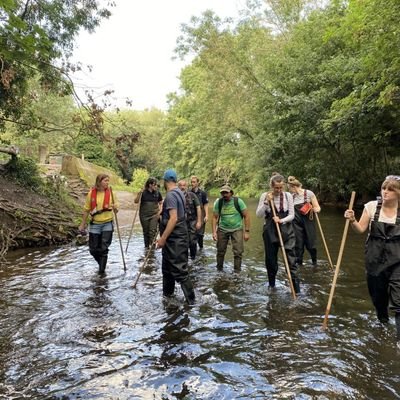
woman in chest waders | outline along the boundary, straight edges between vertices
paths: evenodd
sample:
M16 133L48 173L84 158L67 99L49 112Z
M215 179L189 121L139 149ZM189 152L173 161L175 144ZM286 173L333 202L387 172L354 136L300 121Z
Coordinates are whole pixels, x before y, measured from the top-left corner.
M260 197L258 206L256 212L257 216L265 219L263 230L263 237L265 252L265 263L268 275L269 287L275 287L276 276L278 269L278 253L280 245L277 229L277 225L279 225L287 258L295 292L300 293L300 281L297 274L297 267L295 251L295 235L293 229L292 222L294 218L294 212L293 199L291 194L284 191L285 187L285 181L283 176L276 174L270 178L270 186L273 192L265 192ZM275 208L276 216L275 218L271 207L271 200Z
M109 186L109 176L105 174L99 174L96 178L95 185L88 194L85 202L81 225L79 227L80 232L86 230L88 216L90 216L89 233L89 247L90 253L98 263L99 267L99 274L104 274L107 263L109 247L112 241L113 231L113 211L118 213L118 205L112 190Z
M346 210L344 216L349 219L353 230L358 233L362 233L369 229L368 235L365 247L366 274L369 293L376 310L377 317L381 323L389 323L389 309L394 311L397 331L397 346L400 347L400 211L399 207L400 193L400 176L391 175L386 177L381 187L381 199L366 203L359 222L355 218L353 210Z
M157 226L163 199L161 194L158 190L157 182L155 178L150 178L146 181L144 190L138 193L134 201L136 204L140 202L139 216L142 228L145 248L149 248L155 238L157 230Z

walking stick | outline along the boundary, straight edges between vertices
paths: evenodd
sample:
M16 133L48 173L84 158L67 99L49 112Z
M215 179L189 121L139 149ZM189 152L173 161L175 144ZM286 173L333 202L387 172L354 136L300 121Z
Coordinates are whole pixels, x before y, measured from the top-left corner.
M133 231L134 226L137 216L140 206L141 196L142 198L142 194L141 192L139 198L138 202L138 206L135 212L130 232L126 246L125 251L126 254L128 249L129 244Z
M327 245L322 228L319 218L318 213L315 213L316 218L320 233L328 259L329 263L331 269L334 270L334 268L329 251Z
M153 241L149 249L148 250L144 260L139 270L139 272L133 285L132 284L132 288L136 288L136 286L141 275L147 263L151 253L157 241L158 232L159 230L157 225L157 228L155 236Z
M124 271L126 271L126 265L124 255L121 238L119 226L117 215L113 209L114 212L113 212L115 219L119 241L121 253L122 258L124 267ZM110 186L111 195L113 204L113 207L115 203L114 200L113 192Z
M285 265L286 270L288 277L290 288L292 293L293 299L296 299L296 294L294 288L290 270L284 245L282 236L279 224L278 222L275 222L277 231L278 233L280 244ZM274 204L273 199L270 200L271 207L273 214L274 217L276 217L275 205Z
M331 307L337 279L343 254L345 244L349 225L350 222L349 219L346 219L345 226L341 243L338 258L334 275L331 287L330 293L323 323L323 329L327 329L328 319ZM351 194L350 204L349 205L349 209L352 210L356 193L353 191Z

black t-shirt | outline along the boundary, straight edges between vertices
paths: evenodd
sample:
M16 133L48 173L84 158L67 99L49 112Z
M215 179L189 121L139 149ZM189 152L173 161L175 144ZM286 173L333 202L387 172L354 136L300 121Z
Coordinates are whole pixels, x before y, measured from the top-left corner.
M199 188L198 187L196 192L194 189L191 189L191 192L195 193L199 199L201 208L203 209L205 204L208 204L209 202L208 198L207 193Z
M162 201L163 200L162 196L160 192L156 190L156 191L151 192L146 189L145 189L142 194L141 199L141 203L148 202L156 202L158 203Z

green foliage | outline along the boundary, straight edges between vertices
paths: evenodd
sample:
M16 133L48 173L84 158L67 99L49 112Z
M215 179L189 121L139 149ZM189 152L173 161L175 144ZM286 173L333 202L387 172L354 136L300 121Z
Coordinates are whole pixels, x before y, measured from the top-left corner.
M185 25L177 47L177 53L182 57L194 53L193 61L181 73L181 94L171 95L167 129L162 141L167 161L186 174L196 173L211 187L227 181L242 192L251 194L263 191L273 170L296 176L307 186L333 200L343 198L352 190L373 194L384 175L400 170L399 146L400 142L400 80L398 72L400 65L400 31L398 27L400 4L397 0L359 0L323 2L318 7L316 2L299 0L267 0L264 13L260 12L261 2L253 4L247 16L235 28L222 21L209 12Z
M28 86L28 80L35 76L40 75L40 83L45 88L59 94L71 94L72 90L70 83L64 79L65 73L74 68L67 60L72 53L74 39L81 29L92 31L97 27L102 19L110 17L110 10L101 6L102 1L73 0L69 1L59 0L38 0L34 2L28 1L23 2L14 0L0 0L0 62L1 66L0 75L0 123L9 118L17 120L31 99L26 95ZM61 68L53 66L57 60ZM104 1L109 8L113 3Z
M146 169L142 168L138 168L133 171L132 178L132 183L131 185L134 191L137 192L143 189L147 180L150 176L149 172Z
M44 184L40 177L38 169L35 161L29 158L21 157L14 157L6 164L5 168L8 176L22 186L23 186L37 192L41 190Z
M107 140L106 144L112 153L114 153L118 167L126 181L130 182L132 177L132 173L135 168L144 168L151 172L152 176L158 176L162 172L163 156L160 139L165 128L165 114L159 110L155 109L141 111L129 111L127 110L105 114L106 118L104 132Z
M74 146L73 153L78 157L84 154L84 158L88 161L100 166L111 168L112 166L112 155L106 150L104 145L95 137L91 135L87 135L81 134L77 139Z

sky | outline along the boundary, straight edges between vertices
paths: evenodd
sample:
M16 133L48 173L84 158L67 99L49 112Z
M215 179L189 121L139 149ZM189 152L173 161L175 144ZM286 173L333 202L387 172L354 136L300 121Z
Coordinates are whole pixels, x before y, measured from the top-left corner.
M165 110L167 108L166 95L179 89L179 75L184 63L178 59L172 60L177 37L181 34L180 27L182 23L189 23L191 16L199 16L209 8L222 18L228 17L237 18L239 11L245 7L245 0L116 0L116 7L112 8L112 15L109 20L104 20L93 34L82 32L76 42L73 60L92 66L92 70L74 74L73 79L78 95L83 98L84 89L92 89L96 95L108 90L114 90L111 100L114 106L125 107L126 98L132 100L132 110L142 110L154 107Z

